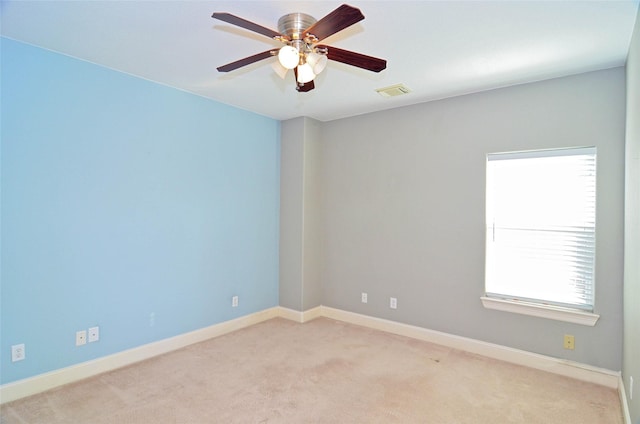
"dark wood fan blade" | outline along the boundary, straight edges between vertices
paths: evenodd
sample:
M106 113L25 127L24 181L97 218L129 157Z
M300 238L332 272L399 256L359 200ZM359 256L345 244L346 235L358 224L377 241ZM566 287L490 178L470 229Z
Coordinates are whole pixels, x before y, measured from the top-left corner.
M317 48L327 49L327 59L336 61L375 72L379 72L386 69L386 60L373 57L350 51L341 49L335 47L324 45L317 46Z
M228 72L253 63L273 56L277 54L278 50L268 50L239 60L219 67L216 69L220 72Z
M216 12L212 14L212 18L220 20L249 30L266 36L272 38L283 37L281 34L273 30L254 23L244 19L228 13L222 12Z
M296 90L299 92L307 92L313 90L315 87L313 80L305 84L297 83Z
M339 7L318 21L313 25L303 32L303 36L310 34L316 37L319 41L348 27L364 19L364 16L359 9L345 4L344 4Z

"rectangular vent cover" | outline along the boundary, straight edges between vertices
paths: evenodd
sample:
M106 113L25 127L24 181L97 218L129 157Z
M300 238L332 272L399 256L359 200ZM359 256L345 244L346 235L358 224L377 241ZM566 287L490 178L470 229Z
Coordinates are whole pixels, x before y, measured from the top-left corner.
M393 97L401 95L407 94L411 91L407 87L402 84L395 85L383 88L377 89L376 90L381 96L386 97Z

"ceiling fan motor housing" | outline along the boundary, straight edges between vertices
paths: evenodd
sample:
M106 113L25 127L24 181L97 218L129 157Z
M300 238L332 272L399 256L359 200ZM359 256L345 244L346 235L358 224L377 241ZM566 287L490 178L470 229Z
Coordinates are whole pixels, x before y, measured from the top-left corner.
M278 21L278 29L281 34L287 36L292 40L299 40L304 38L306 34L301 34L304 30L310 27L318 21L308 14L300 13L292 13L282 16Z

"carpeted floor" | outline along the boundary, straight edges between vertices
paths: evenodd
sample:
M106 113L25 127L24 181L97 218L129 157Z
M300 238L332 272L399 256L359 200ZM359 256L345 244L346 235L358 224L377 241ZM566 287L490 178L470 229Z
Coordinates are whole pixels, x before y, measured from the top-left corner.
M275 319L137 364L1 406L1 424L29 423L64 424L263 423L466 423L623 424L619 397L615 390L415 340L323 318L303 324Z

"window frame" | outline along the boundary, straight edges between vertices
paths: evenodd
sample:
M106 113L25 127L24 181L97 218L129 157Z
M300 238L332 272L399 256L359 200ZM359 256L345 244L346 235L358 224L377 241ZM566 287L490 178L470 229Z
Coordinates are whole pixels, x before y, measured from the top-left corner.
M591 289L592 293L591 304L586 307L577 305L566 305L559 301L539 299L532 299L504 294L487 292L488 281L489 253L488 227L489 209L487 202L485 221L485 265L484 294L481 298L482 303L485 308L534 316L574 323L584 325L594 326L600 316L592 311L595 306L595 273L591 280ZM574 147L570 148L550 149L515 152L495 153L486 154L486 171L488 176L490 160L537 158L545 158L557 156L562 156L594 154L597 168L597 149L593 147ZM485 185L485 200L488 202L490 188L488 178ZM595 226L594 233L593 271L595 272ZM594 214L598 199L594 199Z

